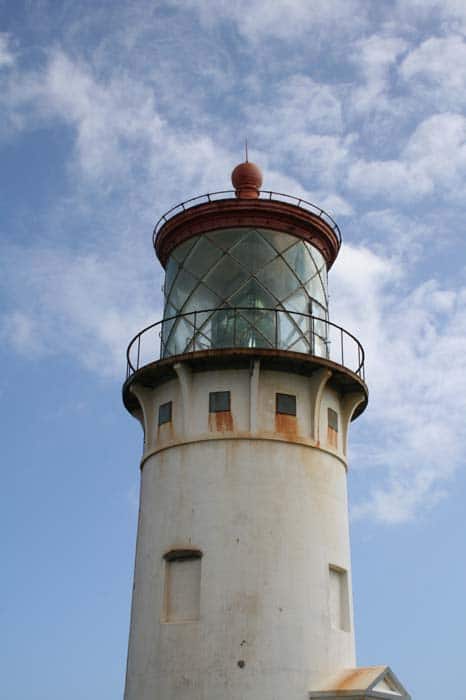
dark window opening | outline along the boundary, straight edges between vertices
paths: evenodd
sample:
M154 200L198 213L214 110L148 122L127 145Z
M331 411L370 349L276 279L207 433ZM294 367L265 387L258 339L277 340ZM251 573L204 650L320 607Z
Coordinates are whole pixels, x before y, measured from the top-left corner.
M287 394L277 393L276 396L276 414L282 414L296 416L296 396Z
M159 426L172 421L172 401L159 405L158 420L158 424Z
M177 561L189 559L200 559L202 556L202 552L197 549L176 549L168 551L164 555L164 559L168 561Z
M209 392L209 412L212 413L219 412L230 411L230 391L219 391L217 392Z
M330 446L336 449L338 448L338 415L336 411L328 407L327 430L327 441Z
M336 411L330 408L328 408L328 427L338 432L338 415Z

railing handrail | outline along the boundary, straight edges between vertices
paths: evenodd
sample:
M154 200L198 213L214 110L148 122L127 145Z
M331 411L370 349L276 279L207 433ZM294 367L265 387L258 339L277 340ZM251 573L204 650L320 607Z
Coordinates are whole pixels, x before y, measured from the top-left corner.
M142 336L159 326L163 328L163 324L172 321L189 316L195 316L207 313L213 314L216 312L226 311L235 312L239 311L260 312L270 312L286 314L290 316L297 316L304 317L312 321L316 321L324 324L339 331L341 340L342 360L340 364L345 367L343 352L343 336L350 338L356 345L358 352L358 367L353 372L365 380L365 374L364 370L365 356L364 348L356 337L351 333L339 325L321 317L301 312L293 311L287 309L267 307L224 306L212 308L196 310L174 315L160 320L147 326L136 334L131 340L127 348L126 354L127 362L127 379L139 369L139 364L141 341ZM137 342L137 363L135 368L131 360L131 352L133 347ZM193 338L201 330L194 328ZM316 333L315 335L322 339L322 336ZM217 347L216 349L226 349Z
M208 203L215 201L223 201L236 200L235 190L223 190L196 196L188 199L174 206L162 215L157 222L153 231L153 245L156 246L159 233L163 225L179 213L190 209L201 204ZM340 245L342 241L341 232L335 220L322 208L304 199L283 193L266 190L259 190L259 199L267 199L270 201L284 201L278 197L284 198L294 205L310 212L325 221L331 227L337 238ZM220 195L234 195L229 197L223 197Z

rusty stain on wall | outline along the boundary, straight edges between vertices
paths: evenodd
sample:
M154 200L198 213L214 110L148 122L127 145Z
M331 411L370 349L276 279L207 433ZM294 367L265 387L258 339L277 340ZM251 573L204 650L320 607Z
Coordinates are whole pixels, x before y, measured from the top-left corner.
M233 417L231 411L217 411L217 412L209 414L209 427L210 431L217 432L230 432L234 430Z
M297 421L296 416L289 415L285 414L281 414L277 413L275 416L275 429L277 433L279 433L289 439L295 439L297 436Z
M173 423L171 421L158 426L157 427L157 434L156 438L157 442L162 442L173 441L175 438Z
M328 425L327 432L327 444L332 447L336 449L337 449L338 443L337 444L338 436L338 432L333 428L329 426Z

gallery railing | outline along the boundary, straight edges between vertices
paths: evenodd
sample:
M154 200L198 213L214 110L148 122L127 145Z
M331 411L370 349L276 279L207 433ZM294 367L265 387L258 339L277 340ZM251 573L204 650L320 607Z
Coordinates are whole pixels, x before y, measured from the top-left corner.
M180 203L173 207L160 217L154 228L153 235L153 242L155 247L158 234L165 223L178 214L199 205L217 201L231 199L236 199L235 190L224 190L197 196ZM304 199L295 197L287 194L271 191L261 190L259 193L259 200L265 200L283 202L288 203L303 209L322 219L328 224L335 234L340 245L341 243L341 232L335 220L324 210L318 206Z
M233 348L262 348L303 353L330 360L350 370L364 380L364 350L357 338L341 327L323 318L284 309L247 307L223 307L212 309L198 310L166 318L143 329L131 341L127 350L127 379L139 369L157 360L172 356L205 350Z

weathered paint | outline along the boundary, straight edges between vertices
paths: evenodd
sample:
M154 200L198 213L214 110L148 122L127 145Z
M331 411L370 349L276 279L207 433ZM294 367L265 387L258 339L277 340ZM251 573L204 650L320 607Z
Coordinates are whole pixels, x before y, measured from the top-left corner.
M252 371L238 369L194 372L185 367L177 369L178 379L167 381L154 390L135 386L134 393L144 405L142 412L146 436L141 477L141 501L125 700L216 700L221 697L241 700L303 698L323 674L355 666L351 595L351 576L345 459L341 444L336 449L325 446L327 407L336 409L344 423L343 400L326 376L325 382L287 372L264 370L256 365ZM164 554L176 549L202 551L200 620L181 623L164 621ZM329 565L347 570L349 595L349 631L331 628L329 602ZM231 391L231 412L209 414L209 391ZM276 392L297 395L297 417L275 414ZM172 422L167 430L154 431L149 423L157 414L157 406L172 400Z
M326 679L309 692L309 698L315 699L328 700L340 698L346 698L354 700L367 700L378 697L382 700L410 700L410 696L393 672L388 666L375 666L343 669L336 674Z
M209 427L211 431L220 432L231 432L234 430L233 417L231 411L217 411L217 412L209 414Z
M276 432L290 440L296 440L297 436L297 421L296 416L293 416L285 414L278 414L278 412L275 416L275 428Z

